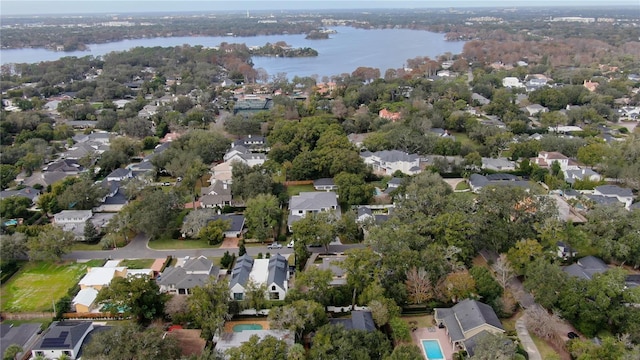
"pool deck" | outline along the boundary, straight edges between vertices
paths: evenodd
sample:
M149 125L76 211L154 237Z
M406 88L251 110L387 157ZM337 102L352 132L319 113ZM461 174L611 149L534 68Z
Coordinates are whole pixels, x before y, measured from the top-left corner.
M255 318L257 319L252 319L234 320L226 322L224 328L224 332L233 332L233 328L235 325L242 324L258 324L262 326L262 329L266 330L270 329L269 324L269 322L265 319L267 318Z
M417 345L422 351L424 359L427 359L424 349L422 345L422 340L439 340L439 342L446 360L453 360L453 349L451 344L446 333L445 329L441 329L434 326L435 327L423 328L418 328L411 334L413 343Z

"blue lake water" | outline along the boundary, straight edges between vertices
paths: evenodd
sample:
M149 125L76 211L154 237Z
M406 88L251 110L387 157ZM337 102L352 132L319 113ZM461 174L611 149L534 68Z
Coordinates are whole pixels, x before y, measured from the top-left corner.
M0 64L17 63L35 63L55 60L68 56L101 56L113 51L125 51L135 47L167 47L184 45L214 47L223 42L232 43L244 43L248 46L262 46L268 42L272 43L284 41L293 47L312 47L320 53L318 57L295 58L253 57L254 69L262 68L271 76L281 73L286 73L288 77L317 75L321 77L353 72L359 66L378 68L383 76L386 70L402 68L407 60L420 56L427 56L434 58L447 52L454 54L460 54L465 43L461 41L446 41L443 34L425 31L401 29L377 29L367 30L348 27L333 27L338 32L330 35L330 39L322 40L307 40L304 34L288 35L270 35L250 37L223 36L219 37L175 37L135 39L102 44L89 44L90 51L58 52L42 49L0 49Z

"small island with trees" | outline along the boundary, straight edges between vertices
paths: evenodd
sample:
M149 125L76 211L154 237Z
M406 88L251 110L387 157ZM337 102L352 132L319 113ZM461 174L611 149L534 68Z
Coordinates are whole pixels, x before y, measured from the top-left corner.
M306 35L305 39L316 40L329 39L329 33L331 33L327 31L323 31L313 30Z
M318 52L314 49L308 47L300 48L293 48L284 41L280 41L273 44L267 43L261 47L253 47L249 49L251 55L256 56L288 57L313 57L318 56Z

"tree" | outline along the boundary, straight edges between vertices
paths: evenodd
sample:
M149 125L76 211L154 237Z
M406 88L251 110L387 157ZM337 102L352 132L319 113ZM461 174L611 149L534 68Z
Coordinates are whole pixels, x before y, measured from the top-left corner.
M23 233L18 232L8 235L4 235L0 236L0 262L7 262L17 260L22 258L26 255L28 250L27 241L27 236Z
M326 325L318 329L313 339L314 346L310 350L308 358L312 360L331 359L340 359L349 360L364 359L381 360L391 352L391 346L388 340L382 332L377 331L355 330L347 330L341 325Z
M273 336L269 335L261 339L256 335L252 335L250 339L238 347L227 350L226 354L229 360L288 360L288 347L287 342L283 339L279 339Z
M12 165L8 164L0 164L0 189L3 190L9 187L11 183L16 177L19 173L19 169Z
M213 209L201 209L197 211L190 211L185 217L181 229L182 234L186 237L193 238L197 237L201 230L206 227L210 220L216 215L216 211Z
M302 341L304 335L317 329L321 326L327 323L327 319L324 306L314 301L302 300L297 300L292 303L280 307L272 308L268 317L271 328L278 329L289 330L295 333L297 341Z
M468 271L465 270L451 273L447 275L440 285L440 293L441 291L443 301L451 301L456 302L468 298L473 294L477 293L475 281Z
M177 339L172 336L164 336L163 330L158 327L151 327L144 330L137 325L132 323L123 325L114 325L110 330L97 332L92 335L91 339L83 349L83 357L98 360L118 360L141 359L178 359L180 356L180 349Z
M369 248L358 248L354 249L351 249L346 252L347 258L341 263L341 267L344 269L347 276L347 284L353 291L353 300L352 305L355 305L356 295L360 293L377 278L381 269L380 268L381 257Z
M557 301L559 296L558 289L561 289L567 280L566 275L558 265L549 263L547 259L541 258L533 261L525 268L525 280L523 284L526 290L531 292L537 303L548 309L553 308Z
M232 178L231 191L234 197L247 200L257 197L260 194L270 194L273 186L273 183L270 171L258 166L251 167L241 162L238 162L233 164L232 173Z
M83 232L84 237L84 241L92 243L98 241L100 237L100 234L91 220L92 219L86 219L85 224Z
M300 272L296 275L295 288L298 292L305 293L307 299L315 301L323 305L328 305L330 293L332 288L330 284L333 278L333 274L331 270L327 269L321 269L317 267L313 267L303 272Z
M163 234L169 229L182 205L180 200L176 194L172 192L166 192L161 189L155 188L149 188L144 191L140 200L130 204L133 217L134 230L145 233L152 238L156 238Z
M90 210L99 205L100 201L107 193L107 189L102 186L102 185L94 183L92 179L88 177L83 177L78 181L65 188L65 189L57 198L57 202L63 209L86 210Z
M57 261L61 259L62 255L66 254L70 249L71 245L76 241L75 236L73 233L65 231L52 225L44 226L37 237L32 238L27 242L27 246L29 249L29 258L32 260L52 260Z
M29 198L21 196L12 196L0 200L0 218L7 219L24 218L29 216L29 209L31 206L32 202Z
M474 355L469 359L476 360L509 360L513 359L516 352L516 346L514 342L503 334L495 334L488 332L484 332L477 340L474 349Z
M303 245L323 245L328 253L328 245L336 238L336 219L334 214L329 212L321 212L308 214L304 217L293 223L292 230L296 239L296 243L299 242Z
M110 311L116 313L121 309L125 309L125 314L129 314L135 317L136 321L141 324L145 324L157 318L161 318L164 314L164 305L168 298L166 294L161 294L157 283L145 276L130 276L125 278L117 277L112 280L109 286L101 289L96 299L96 302L108 301L113 305Z
M353 173L341 172L340 174L336 175L334 179L335 183L338 187L337 192L339 201L346 210L347 206L364 204L368 203L374 195L375 189L373 185L365 183L363 175Z
M492 303L502 295L503 289L499 283L495 280L491 273L487 268L479 266L473 266L469 272L475 281L478 294L483 300L482 301L486 303Z
M189 314L194 320L195 325L202 329L201 337L208 341L215 335L221 332L226 321L230 319L229 308L229 289L227 281L217 281L212 278L203 286L195 287L192 292L188 300Z
M245 297L243 303L244 308L249 309L254 309L257 311L263 309L266 304L265 294L267 293L267 289L266 284L259 284L249 279L245 293Z
M412 360L421 359L423 356L423 351L417 346L413 344L400 344L395 347L393 351L390 355L385 357L384 360Z
M415 304L422 304L429 300L434 298L434 287L428 273L422 268L412 267L406 274L407 279L405 282L410 303Z
M502 287L506 289L507 285L514 276L514 272L507 258L506 254L501 254L496 260L492 267L496 274L496 278L498 282Z
M534 259L544 256L544 251L542 246L536 239L524 239L519 241L508 251L507 256L509 262L516 272L517 274L522 275L527 265Z
M23 352L23 348L20 345L16 344L11 344L6 348L4 353L3 356L3 360L15 360L17 354Z
M247 226L251 234L260 241L263 242L270 238L274 238L282 215L282 211L279 206L278 200L275 196L268 194L258 194L255 198L249 199L246 204L246 208L245 215Z

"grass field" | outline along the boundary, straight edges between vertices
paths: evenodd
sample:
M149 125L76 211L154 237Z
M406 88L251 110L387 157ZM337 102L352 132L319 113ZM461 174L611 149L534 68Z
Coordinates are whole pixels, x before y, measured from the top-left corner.
M287 195L290 197L296 195L297 195L301 192L311 192L315 191L315 190L312 183L308 185L293 185L287 186Z
M130 269L149 269L155 260L156 259L125 259L120 262L119 266L125 266Z
M1 289L2 296L0 302L0 311L13 312L28 312L52 310L54 302L66 295L68 290L75 285L86 272L87 267L103 265L104 260L98 260L85 263L70 263L32 262L28 263L5 284Z
M153 240L148 243L149 248L157 250L184 249L214 248L216 248L219 246L210 246L207 240L190 239L186 240L182 240L162 238L162 239Z

